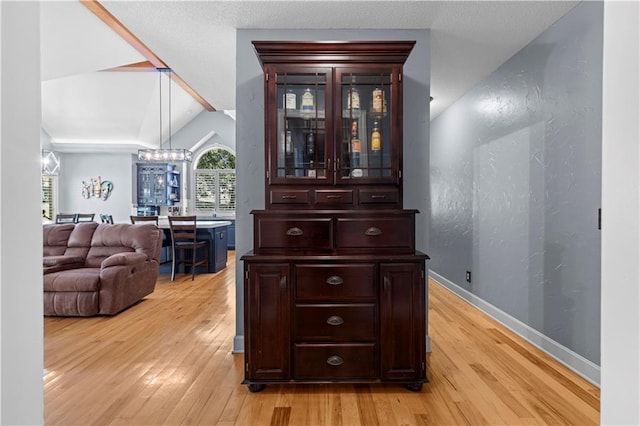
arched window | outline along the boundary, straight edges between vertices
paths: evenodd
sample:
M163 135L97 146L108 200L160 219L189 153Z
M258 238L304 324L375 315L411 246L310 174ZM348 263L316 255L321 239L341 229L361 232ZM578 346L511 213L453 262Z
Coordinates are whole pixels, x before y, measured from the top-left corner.
M235 155L226 149L218 148L214 148L205 152L198 158L194 172L195 182L195 211L199 214L235 215L236 196L235 189L236 185L235 172Z

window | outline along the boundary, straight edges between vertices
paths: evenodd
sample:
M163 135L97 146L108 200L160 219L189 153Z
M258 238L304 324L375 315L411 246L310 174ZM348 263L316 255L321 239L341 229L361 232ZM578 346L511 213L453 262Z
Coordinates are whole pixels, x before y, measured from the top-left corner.
M196 169L194 173L195 181L195 209L196 213L205 214L210 214L231 215L235 214L236 199L235 156L231 153L223 149L213 149L203 154L198 161Z
M51 223L54 219L54 176L41 176L42 202L42 223Z

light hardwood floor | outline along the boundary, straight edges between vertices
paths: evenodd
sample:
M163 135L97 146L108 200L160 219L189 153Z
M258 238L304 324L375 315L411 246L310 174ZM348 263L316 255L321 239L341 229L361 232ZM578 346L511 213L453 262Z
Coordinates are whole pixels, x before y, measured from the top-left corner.
M432 341L432 353L428 355L428 382L419 394L395 385L360 385L338 384L269 386L261 393L250 393L241 382L243 378L243 355L231 353L235 327L235 297L234 254L230 252L229 266L219 274L200 275L192 282L189 276L179 275L174 283L162 275L155 292L137 305L113 317L77 318L44 318L45 377L45 424L50 425L341 425L454 425L474 424L506 425L551 424L589 425L599 423L599 390L435 283L429 282L429 331Z

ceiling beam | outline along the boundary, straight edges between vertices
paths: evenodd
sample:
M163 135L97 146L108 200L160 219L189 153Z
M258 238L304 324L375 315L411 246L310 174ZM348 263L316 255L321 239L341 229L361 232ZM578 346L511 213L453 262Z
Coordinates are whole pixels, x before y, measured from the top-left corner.
M148 60L150 66L156 68L171 68L163 61L129 30L114 16L96 0L79 0L84 6L101 20ZM173 71L173 80L179 85L208 111L215 111L215 108L210 104L192 88L178 75ZM137 64L130 64L123 67L128 67L132 66L137 67ZM145 61L138 64L147 64ZM136 69L137 72L144 69ZM132 68L127 71L133 71ZM144 68L146 65L139 67ZM110 69L113 71L118 69Z
M144 61L140 62L127 64L116 67L100 70L102 72L156 72L158 69L149 61Z

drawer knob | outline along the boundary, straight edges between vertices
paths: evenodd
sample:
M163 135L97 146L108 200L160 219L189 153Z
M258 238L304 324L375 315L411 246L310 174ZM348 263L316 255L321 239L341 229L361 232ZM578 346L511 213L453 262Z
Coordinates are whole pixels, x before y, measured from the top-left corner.
M375 227L370 227L365 231L365 235L370 236L378 236L382 234L382 232L379 228Z
M371 199L385 199L386 197L386 195L380 194L378 195L371 195Z
M289 228L286 233L289 236L299 236L303 235L303 231L300 228L296 227L291 227L293 228Z
M297 196L295 195L282 195L281 199L286 200L293 200L297 199Z
M338 276L330 276L326 281L327 284L336 286L339 285L343 284L343 282L344 282L342 278Z
M344 361L340 356L334 355L335 356L330 356L327 360L327 364L334 366L338 366L343 364L345 362Z
M338 326L343 324L344 322L344 320L339 316L331 316L326 320L327 324L334 326Z
M342 197L339 195L327 195L327 199L331 199L336 200L334 199L339 199Z

